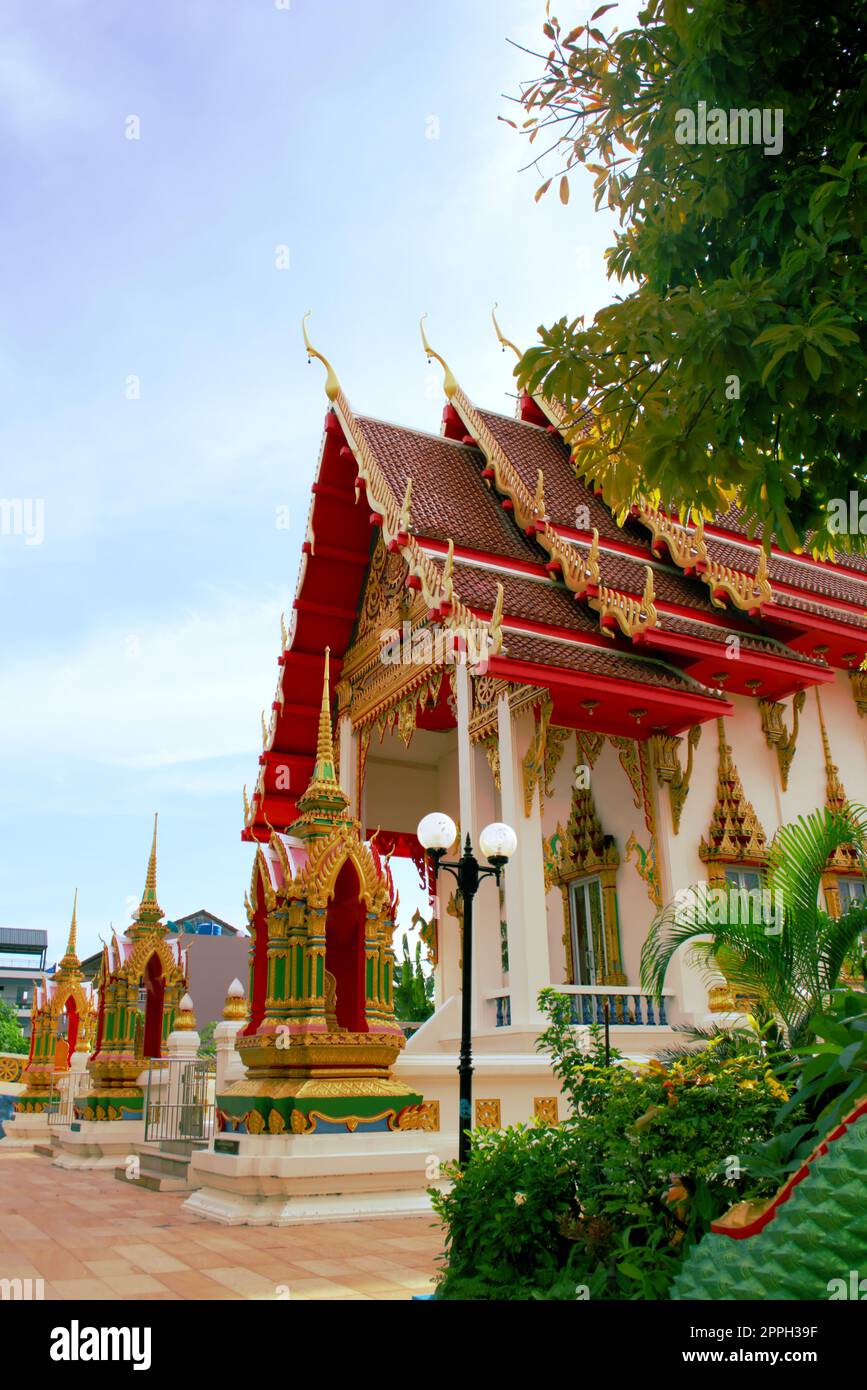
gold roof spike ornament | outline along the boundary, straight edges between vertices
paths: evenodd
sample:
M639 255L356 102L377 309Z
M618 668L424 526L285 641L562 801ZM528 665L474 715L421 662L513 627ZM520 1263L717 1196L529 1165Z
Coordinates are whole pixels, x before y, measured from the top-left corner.
M340 383L330 362L314 347L310 341L307 329L307 320L311 315L312 310L307 312L302 319L302 331L309 364L312 358L318 359L326 368L326 376L325 391L329 400L334 401L342 394Z
M408 536L411 530L411 517L410 513L412 496L412 479L410 476L407 480L405 492L399 516L398 527L399 533Z
M522 353L514 343L503 335L497 319L496 311L500 304L495 303L493 307L491 315L496 334L503 350L507 347L513 351L518 359L522 358Z
M135 920L127 933L135 932L138 927L148 930L158 927L165 915L157 900L156 881L158 814L155 812L153 836L144 889Z
M443 369L444 375L444 389L446 396L450 399L459 391L458 383L451 370L441 355L432 348L427 338L424 327L424 321L428 316L426 312L420 318L420 329L423 346L429 362L433 359L437 360Z
M297 799L297 808L301 815L290 828L289 833L303 839L317 839L328 833L336 820L347 818L348 798L337 780L332 731L330 692L330 647L326 647L323 680L323 687L318 729L316 758L311 779L303 795Z
M57 969L56 978L67 978L72 974L80 974L80 962L77 956L77 887L74 894L72 914L66 949Z

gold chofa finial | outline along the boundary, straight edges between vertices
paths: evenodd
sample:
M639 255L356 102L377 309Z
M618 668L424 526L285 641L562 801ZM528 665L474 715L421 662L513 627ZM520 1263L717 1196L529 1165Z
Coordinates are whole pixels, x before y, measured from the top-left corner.
M516 345L502 334L496 315L496 311L499 306L496 302L492 310L492 319L498 340L504 349L508 346L514 353L520 359L523 355Z
M326 374L325 392L330 401L334 401L341 392L340 383L330 362L311 344L307 330L306 322L312 311L307 311L302 320L302 329L308 361L314 357L321 361L326 369Z
M429 360L432 358L438 361L444 370L444 390L447 397L451 399L459 389L457 381L448 365L439 353L430 346L424 328L424 321L427 317L426 313L421 316L420 323L420 328L423 346Z
M280 621L282 649L285 650L288 645L289 639L289 635L285 623L285 614L281 613Z

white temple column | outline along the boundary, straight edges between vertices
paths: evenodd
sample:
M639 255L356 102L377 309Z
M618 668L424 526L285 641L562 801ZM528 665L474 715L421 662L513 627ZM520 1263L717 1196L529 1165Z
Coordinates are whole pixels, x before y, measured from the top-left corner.
M510 708L508 694L498 699L498 731L500 762L502 819L516 831L518 846L504 873L509 964L509 976L512 1028L535 1030L545 1025L537 1004L539 990L551 984L546 918L539 787L535 787L529 817L524 814L522 758L534 734L535 726L531 709L514 716Z

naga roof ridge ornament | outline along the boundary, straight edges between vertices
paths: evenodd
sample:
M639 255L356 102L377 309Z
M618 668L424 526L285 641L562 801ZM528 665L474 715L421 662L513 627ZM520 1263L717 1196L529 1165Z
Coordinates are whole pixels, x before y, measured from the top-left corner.
M458 383L452 371L442 356L431 347L427 338L424 327L424 321L428 316L426 312L420 318L419 325L423 346L429 362L434 359L439 362L444 372L444 391L449 400L456 394L459 388Z
M308 310L302 319L302 331L308 359L308 364L314 356L326 367L326 374L325 393L332 402L343 392L333 367L326 357L315 348L310 341L307 329L307 319L311 317L312 311Z
M523 354L513 342L504 336L502 332L496 316L496 311L499 306L499 302L495 302L491 314L494 327L497 337L504 351L507 346L511 349L519 360L522 358Z

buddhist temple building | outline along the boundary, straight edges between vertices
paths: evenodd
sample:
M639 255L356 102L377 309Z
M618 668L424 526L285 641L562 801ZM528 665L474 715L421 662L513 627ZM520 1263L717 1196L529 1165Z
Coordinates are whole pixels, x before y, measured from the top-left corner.
M841 765L850 797L867 801L867 673L867 558L845 553L825 562L749 537L741 510L698 520L640 503L620 523L573 466L570 445L589 422L572 423L555 400L521 395L511 416L476 405L426 338L423 347L444 369L440 432L387 423L354 410L332 366L307 340L308 354L323 362L328 403L291 623L283 630L275 694L263 723L263 746L242 833L258 849L251 900L250 1021L239 1050L250 1054L266 1018L309 1029L310 970L317 1005L353 1036L387 1018L389 905L382 896L366 897L370 862L409 857L427 881L416 825L430 810L446 811L477 846L479 829L493 819L511 824L519 840L500 887L486 881L475 907L473 1015L476 1123L499 1124L557 1113L558 1087L536 1058L540 989L553 985L570 995L576 1024L611 1018L615 1041L628 1055L648 1055L672 1042L671 1025L734 1007L722 979L711 982L677 961L662 1002L641 992L638 958L654 913L680 889L699 882L758 885L778 826L842 796ZM393 1073L428 1102L455 1094L461 958L461 902L432 899L424 936L435 979L436 1010L397 1057ZM328 934L317 937L309 912L362 902L381 924L337 971ZM275 928L275 904L293 914L286 892L299 873L285 838L302 837L305 849L305 947L293 964L294 926ZM840 853L826 869L826 904L836 914L865 892L859 865ZM319 837L350 821L361 827L350 855L355 867L334 874ZM328 648L331 680L324 730L321 703ZM334 777L323 775L323 750L333 736ZM147 949L133 945L140 973Z

